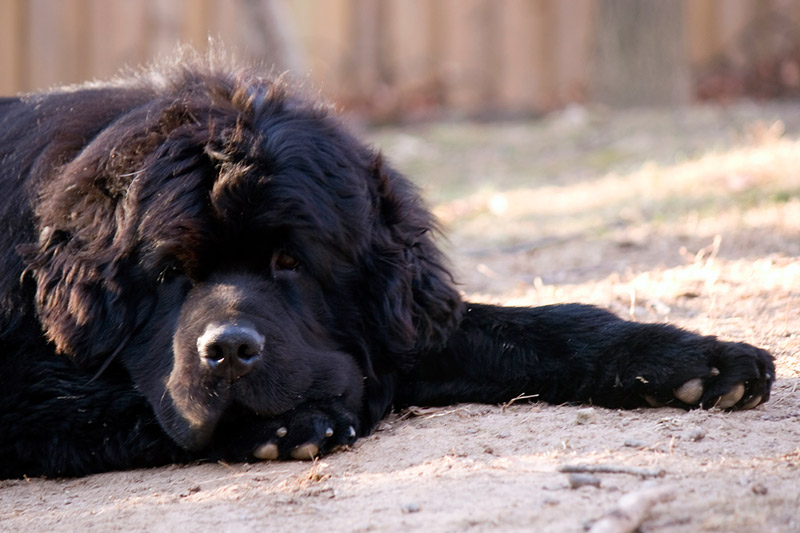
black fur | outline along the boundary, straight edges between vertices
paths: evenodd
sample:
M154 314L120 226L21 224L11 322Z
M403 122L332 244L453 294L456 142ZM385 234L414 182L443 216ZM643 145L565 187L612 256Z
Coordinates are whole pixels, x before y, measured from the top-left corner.
M326 108L304 100L279 82L241 70L222 71L181 65L106 84L71 88L0 100L0 214L3 257L0 266L0 403L0 476L64 476L198 459L296 458L298 450L324 453L368 433L393 406L471 401L501 402L527 392L549 402L583 402L612 407L634 407L657 401L689 408L672 395L685 381L701 377L705 392L696 405L709 407L740 382L747 392L734 407L748 407L767 399L775 371L769 354L750 345L726 343L664 325L630 323L591 306L569 305L522 309L463 303L432 237L436 225L413 186L343 128Z

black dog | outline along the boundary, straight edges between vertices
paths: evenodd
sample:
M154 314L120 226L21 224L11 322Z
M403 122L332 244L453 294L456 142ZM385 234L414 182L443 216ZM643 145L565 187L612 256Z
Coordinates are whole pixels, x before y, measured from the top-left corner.
M768 399L775 371L770 354L746 344L723 342L665 325L629 323L593 306L566 305L524 309L463 303L431 235L436 225L413 186L343 128L325 108L294 95L284 84L241 70L225 72L183 64L122 80L0 100L0 142L3 258L0 273L0 402L0 477L72 475L198 459L307 459L368 434L392 406L505 401L523 392L548 402L585 402L614 408L666 404L682 407L749 409Z

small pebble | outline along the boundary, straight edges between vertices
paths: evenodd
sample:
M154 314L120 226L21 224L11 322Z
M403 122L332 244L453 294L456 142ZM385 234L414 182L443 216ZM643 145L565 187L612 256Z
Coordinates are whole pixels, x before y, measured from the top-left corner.
M643 441L632 439L628 439L624 441L624 446L627 447L638 448L640 449L645 447L647 444Z
M756 483L751 486L751 490L754 494L761 495L766 495L768 492L768 488L763 485L759 483Z
M419 504L413 502L403 505L401 509L403 513L415 513L420 511L421 509L419 505Z
M689 429L685 434L685 440L696 441L702 440L706 436L706 432L703 428L699 427L695 427Z
M594 423L597 415L595 409L590 407L577 410L576 415L576 423L580 425L589 424Z

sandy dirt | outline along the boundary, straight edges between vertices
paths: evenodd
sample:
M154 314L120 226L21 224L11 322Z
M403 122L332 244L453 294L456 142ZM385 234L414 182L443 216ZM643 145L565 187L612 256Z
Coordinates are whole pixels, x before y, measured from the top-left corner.
M366 132L399 167L417 179L445 226L454 267L466 296L476 300L531 305L570 301L591 302L638 321L670 321L685 327L765 347L775 353L779 376L770 402L748 412L684 411L666 408L627 411L518 402L503 406L465 404L433 409L413 408L393 415L352 449L309 463L204 464L102 474L76 479L0 481L0 530L5 531L463 531L584 531L615 508L624 496L663 487L668 496L649 507L641 532L751 531L800 532L800 296L800 146L796 106L749 106L718 110L702 108L679 113L606 113L575 108L536 122L508 124L433 124ZM580 485L560 468L578 465L604 467L621 473L594 473Z

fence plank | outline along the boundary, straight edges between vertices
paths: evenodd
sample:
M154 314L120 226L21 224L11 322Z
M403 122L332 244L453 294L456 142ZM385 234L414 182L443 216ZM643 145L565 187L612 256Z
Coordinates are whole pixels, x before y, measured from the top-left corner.
M726 0L724 8L718 5L717 18L717 29L719 33L720 45L725 51L725 55L735 64L741 65L746 59L742 54L740 48L741 40L740 42L741 33L752 15L755 5L754 0Z
M209 31L211 24L211 0L184 0L182 12L181 37L182 42L190 45L199 50L203 50L207 49L209 36Z
M91 37L89 59L91 63L92 75L99 78L105 78L115 74L124 67L136 68L150 57L147 49L150 36L147 24L149 3L132 0L91 0L90 7L89 24Z
M721 52L720 34L717 21L719 16L720 7L718 0L684 0L685 17L687 28L687 33L689 40L688 47L691 61L693 65L699 65L711 60Z
M146 5L145 31L148 36L146 42L146 52L148 57L163 57L173 52L181 41L181 32L183 12L182 3L174 0L150 0Z
M471 113L480 109L493 85L490 73L488 48L491 23L487 18L493 14L491 2L483 0L443 0L444 8L443 23L441 29L444 35L441 65L446 104Z
M498 95L500 107L518 111L531 109L535 100L536 84L536 76L534 70L535 61L530 57L536 50L536 39L534 33L534 17L532 4L526 0L506 0L504 11L502 9L499 33L501 52L500 68L498 73L499 87Z
M29 80L31 87L40 89L59 84L78 82L86 76L84 70L87 66L83 60L85 49L83 36L84 30L83 24L86 15L85 2L81 0L65 0L56 2L49 0L29 0L29 19L30 29L28 37L30 75Z
M425 0L391 0L388 4L388 12L390 45L388 51L390 56L387 60L387 68L391 73L391 82L397 98L412 107L432 105L437 96L436 77L434 69L433 43L431 38L433 31L431 13Z
M327 96L341 95L343 100L352 99L353 89L348 83L348 79L353 76L354 70L352 63L348 58L350 50L348 45L352 28L351 12L353 8L351 0L328 0L321 2L314 0L294 0L287 5L298 28L297 35L304 49L310 75Z
M21 69L24 51L22 47L23 43L24 21L23 6L21 0L0 0L0 12L4 14L0 19L0 95L9 95L27 89L23 81Z
M382 85L388 82L387 77L386 64L390 42L390 36L383 32L385 25L389 24L387 9L382 0L352 0L347 8L350 31L350 38L344 43L347 48L345 59L349 73L348 79L342 78L340 83L349 85L350 97L361 100L369 100Z
M546 15L549 20L555 19L554 24L545 21L545 25L553 29L551 37L555 41L549 45L555 48L551 67L555 73L555 84L543 103L548 107L555 105L563 105L572 101L585 101L588 79L587 75L593 26L594 8L594 0L568 0L551 4L552 11Z
M558 70L556 64L556 57L559 46L558 37L556 32L557 16L558 12L554 3L547 0L534 0L535 48L532 57L535 61L535 70L537 81L537 95L533 105L538 109L550 109L555 105Z

